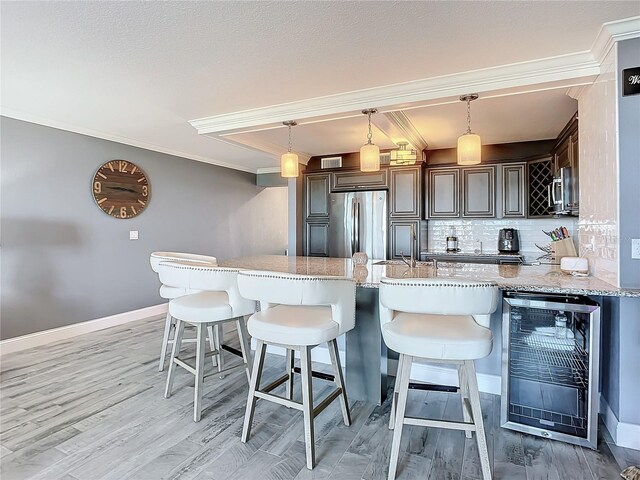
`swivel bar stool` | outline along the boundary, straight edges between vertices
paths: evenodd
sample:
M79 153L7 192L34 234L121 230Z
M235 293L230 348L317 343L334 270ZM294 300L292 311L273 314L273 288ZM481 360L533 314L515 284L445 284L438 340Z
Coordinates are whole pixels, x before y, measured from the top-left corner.
M158 270L162 284L187 285L189 289L198 292L172 299L169 303L170 315L176 319L176 333L172 351L165 393L166 398L171 396L176 368L177 364L195 375L194 410L194 421L199 421L201 417L201 400L204 377L205 343L205 328L212 326L217 326L227 322L236 321L243 361L238 365L224 369L216 373L226 373L239 368L246 369L247 381L251 378L251 369L250 350L244 317L256 311L256 303L241 296L238 290L237 281L238 270L234 269L216 267L195 262L181 261L183 262L160 262ZM197 327L195 368L178 357L184 332L185 323ZM216 350L212 350L209 355L221 355L220 346Z
M307 468L312 469L315 464L314 418L336 399L340 398L344 424L351 425L350 414L336 339L340 335L354 328L355 322L355 280L342 277L326 277L252 271L241 271L238 275L238 285L242 296L260 301L261 310L248 319L248 331L257 342L241 441L246 442L249 438L257 399L265 399L303 412ZM335 373L334 378L336 389L314 407L312 387L311 349L324 341L328 344L331 361ZM287 348L286 374L265 386L260 386L267 344ZM293 351L300 351L302 390L302 404L293 400ZM286 381L286 398L270 392Z
M463 430L467 438L471 438L471 432L475 431L484 480L491 480L491 474L475 369L474 360L489 356L493 345L492 334L489 328L490 315L497 309L498 290L495 284L488 282L455 281L444 279L398 279L382 278L380 282L379 306L382 335L387 346L400 354L389 427L394 430L388 479L395 480L403 425L412 425ZM405 412L412 363L414 358L424 358L430 363L452 364L457 365L464 422L406 417Z
M151 269L158 274L158 266L161 261L177 261L186 260L216 266L217 262L216 257L188 253L160 251L151 252L150 259ZM166 359L167 347L174 342L171 337L172 331L175 337L175 322L167 309L163 338L159 363L159 371L163 371ZM189 293L195 293L182 286L162 284L159 291L160 297L167 300L170 300ZM212 345L218 345L214 349L219 348L219 341L220 333L218 328L214 335L213 331L209 331L209 339ZM183 341L194 341L191 339L183 339ZM222 369L218 358L216 360Z

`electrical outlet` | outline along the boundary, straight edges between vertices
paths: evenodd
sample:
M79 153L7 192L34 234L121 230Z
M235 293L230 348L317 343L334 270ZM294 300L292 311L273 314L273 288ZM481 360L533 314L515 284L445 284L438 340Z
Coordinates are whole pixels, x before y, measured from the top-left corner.
M129 239L132 240L138 240L139 237L138 232L137 230L131 230L133 231L129 231Z
M632 259L640 259L640 239L632 239L631 242L631 251L632 249L631 255Z

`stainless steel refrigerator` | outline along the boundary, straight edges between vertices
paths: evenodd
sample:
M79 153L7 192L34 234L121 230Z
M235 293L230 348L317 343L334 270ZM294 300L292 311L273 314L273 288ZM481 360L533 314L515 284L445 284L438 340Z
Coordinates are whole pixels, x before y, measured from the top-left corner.
M329 253L329 257L349 258L356 252L366 252L370 259L387 259L387 191L361 191L360 192L330 193Z

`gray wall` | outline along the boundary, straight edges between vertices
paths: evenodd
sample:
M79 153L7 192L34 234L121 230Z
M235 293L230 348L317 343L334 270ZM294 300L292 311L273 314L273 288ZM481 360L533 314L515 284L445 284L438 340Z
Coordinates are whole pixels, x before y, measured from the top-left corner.
M631 258L631 238L640 238L640 154L640 95L622 97L621 84L618 99L619 149L619 179L620 231L619 260L620 286L628 288L640 288L640 260ZM637 404L640 396L640 298L620 298L619 317L620 342L619 357L620 364L619 373L619 412L618 419L622 422L640 425L640 409ZM621 80L623 68L640 67L640 38L618 42L618 72Z
M283 254L287 244L287 188L258 188L255 175L33 124L2 117L0 217L2 266L1 273L1 313L0 338L4 339L159 304L157 276L151 271L148 261L149 253L155 250L171 250L214 255L221 259L252 254ZM111 159L123 159L136 163L145 171L151 183L151 200L145 211L136 218L123 220L110 217L98 209L91 195L91 180L98 166ZM140 240L129 241L129 230L139 230Z

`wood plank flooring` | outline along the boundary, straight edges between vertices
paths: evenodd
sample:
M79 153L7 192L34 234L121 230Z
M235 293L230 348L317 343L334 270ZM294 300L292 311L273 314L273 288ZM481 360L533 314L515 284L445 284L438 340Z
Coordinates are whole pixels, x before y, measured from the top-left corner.
M391 403L387 402L380 406L351 401L352 427L343 425L339 402L335 402L315 420L317 465L312 472L305 468L302 413L267 402L258 401L252 436L247 444L239 442L248 389L245 374L241 370L220 380L216 375L205 379L202 420L198 423L192 422L193 376L178 368L173 397L163 399L166 372L157 372L157 359L164 320L156 317L3 357L0 372L0 477L4 480L123 480L304 479L386 479L392 432L387 428ZM614 446L604 430L598 452L508 431L499 427L499 397L483 394L481 398L494 479L616 479L623 466L640 463L639 452ZM406 426L404 431L397 479L479 479L481 474L475 439L466 440L463 432ZM459 396L437 392L410 391L408 414L456 419L462 416ZM284 358L275 356L267 358L264 382L279 376L284 368ZM332 388L332 384L314 378L314 398L319 399ZM237 342L234 331L229 333L227 344ZM300 398L300 385L297 377L295 395ZM314 369L328 371L328 366L314 365Z

